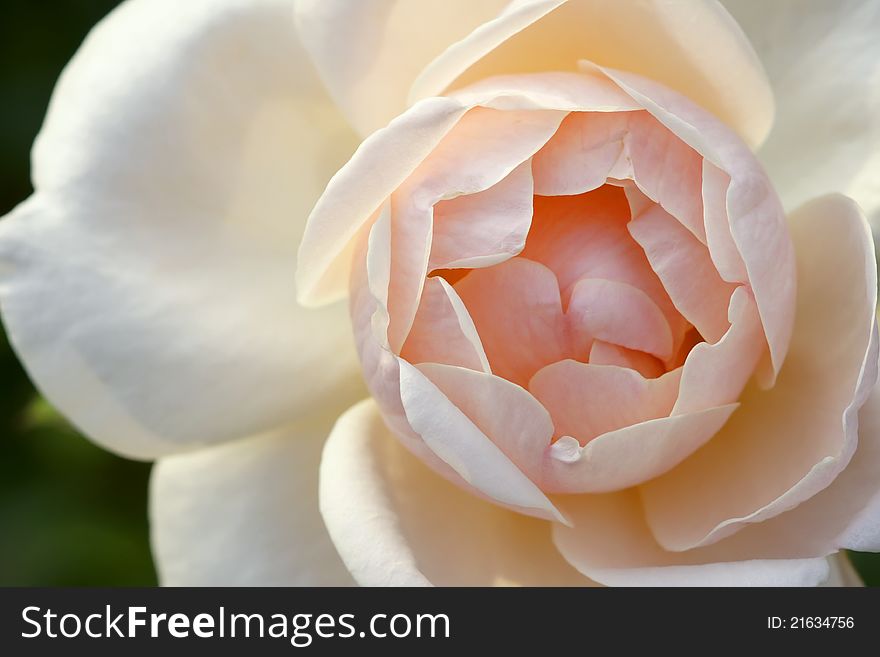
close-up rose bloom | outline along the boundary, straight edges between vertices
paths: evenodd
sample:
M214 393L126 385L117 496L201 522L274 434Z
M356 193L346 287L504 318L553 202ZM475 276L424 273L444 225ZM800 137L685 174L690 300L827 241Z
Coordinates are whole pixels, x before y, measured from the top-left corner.
M127 0L96 26L60 77L32 154L33 194L0 221L0 310L10 342L39 391L85 436L122 457L154 461L149 496L151 543L160 583L167 585L861 586L843 551L880 552L880 390L878 382L877 269L871 225L880 215L880 2L864 0Z

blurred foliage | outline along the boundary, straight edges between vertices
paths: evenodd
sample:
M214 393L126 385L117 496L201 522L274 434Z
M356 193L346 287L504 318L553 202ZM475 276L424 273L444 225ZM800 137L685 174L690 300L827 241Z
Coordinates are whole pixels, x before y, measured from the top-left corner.
M149 465L121 459L86 441L36 393L4 337L0 334L0 585L144 585L156 583L148 543L147 496ZM118 3L113 0L49 0L45 2L15 0L5 3L0 28L0 184L0 216L31 194L28 165L30 146L37 133L57 77L90 28ZM868 584L880 586L880 555L853 554L853 562Z
M146 585L156 583L149 548L147 515L147 485L150 465L121 459L86 441L37 395L4 337L0 335L0 585ZM50 0L46 2L15 0L4 3L0 31L0 183L0 216L31 194L28 163L31 144L40 127L55 80L90 28L118 2L110 0Z

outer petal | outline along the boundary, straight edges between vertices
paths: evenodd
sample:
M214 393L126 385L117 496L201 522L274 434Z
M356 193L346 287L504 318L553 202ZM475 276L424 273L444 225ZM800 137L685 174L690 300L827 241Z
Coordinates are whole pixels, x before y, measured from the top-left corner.
M153 470L151 486L151 518L153 551L162 584L175 586L234 585L256 586L285 585L289 586L350 585L351 579L333 548L318 511L318 472L322 439L331 421L325 420L160 460Z
M615 0L514 0L497 19L484 24L433 61L413 84L411 99L422 98L493 75L554 70L573 70L580 58L647 76L690 97L739 131L752 145L762 142L773 120L773 98L760 63L738 25L716 1L696 3L673 0L652 0L645 2L619 2Z
M880 217L880 89L880 5L872 0L779 0L769 3L752 0L723 0L726 6L743 27L765 66L777 98L778 117L773 132L759 153L786 205L790 209L819 194L838 191L853 197L864 209L874 224Z
M773 96L760 63L738 25L716 0L696 3L680 0L650 0L643 2L619 2L615 0L445 0L352 2L347 0L300 0L297 11L301 34L325 82L349 118L365 134L380 127L414 101L497 74L574 70L580 58L651 77L690 97L736 128L752 144L761 143L773 120Z
M334 99L362 134L367 134L384 125L404 109L411 84L421 70L451 44L464 37L479 25L497 16L509 0L385 0L298 0L295 6L297 21L302 39L313 58Z
M588 585L592 584L565 563L550 541L550 524L503 509L477 498L436 475L403 448L388 431L371 399L353 406L338 421L325 445L320 474L320 508L333 542L358 584L370 586L481 585Z
M568 503L562 503L573 522L573 527L554 526L554 541L567 560L586 576L611 586L815 586L829 578L829 564L824 557L785 559L762 559L753 552L727 549L724 544L681 553L667 552L657 544L644 521L635 490L611 494L570 497Z
M747 390L741 401L741 409L710 443L673 471L641 487L648 521L659 542L668 549L683 550L715 542L748 524L764 521L791 509L828 487L849 463L857 445L858 411L877 380L876 266L870 232L861 213L851 200L831 195L809 203L792 215L791 224L798 255L799 289L797 315L792 346L776 386L769 391Z
M767 521L750 525L727 540L748 546L768 556L784 554L799 556L810 556L824 554L843 548L872 552L880 551L880 489L876 475L880 470L880 387L876 386L859 412L859 437L857 449L846 469L827 488L794 509Z
M284 1L133 0L122 5L94 30L61 78L33 155L35 194L0 224L0 300L11 339L39 388L86 433L104 445L129 455L148 458L204 443L252 435L286 423L321 404L329 394L343 403L357 367L343 306L312 313L296 306L292 284L296 249L309 208L328 177L350 151L354 139L321 90L296 41L290 6Z

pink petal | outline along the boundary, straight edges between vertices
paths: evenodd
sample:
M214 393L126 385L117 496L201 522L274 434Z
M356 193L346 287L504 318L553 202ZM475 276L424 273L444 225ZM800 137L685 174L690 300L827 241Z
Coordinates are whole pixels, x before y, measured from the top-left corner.
M428 267L433 227L433 206L440 201L477 193L491 188L528 160L555 132L566 113L554 111L502 111L479 107L469 111L392 195L392 271L389 298L390 323L389 340L392 350L398 352L410 330ZM521 182L523 171L513 182Z
M672 409L678 392L679 371L671 372L657 379L646 379L632 369L581 363L573 360L564 360L546 366L535 374L529 383L529 390L548 410L553 420L556 436L573 436L582 446L601 434L652 419L667 416Z
M506 380L494 375L453 366L429 363L418 366L419 370L460 410L528 476L535 481L539 480L544 451L549 444L553 434L553 424L546 409L526 390Z
M706 240L712 260L722 279L728 282L748 283L748 274L741 255L733 239L727 211L727 195L731 177L707 160L703 160L702 191Z
M366 235L361 237L355 251L355 266L352 272L351 314L355 337L366 383L388 427L405 446L410 451L441 476L474 495L488 499L494 498L464 478L433 449L438 446L439 454L445 454L442 441L433 445L417 432L410 423L401 395L401 365L413 372L417 381L424 379L423 375L388 349L384 335L387 328L387 315L383 309L384 295L382 281L387 281L387 271L383 274L381 263L388 264L381 256L388 247L388 216L386 212L372 228L368 240ZM510 470L512 463L492 446L487 445L488 438L470 435L474 440L473 448L490 452L476 457L486 459L487 464L499 463L501 470L515 479L511 489L516 492L516 485L524 485L526 499L539 494L529 490ZM422 387L427 387L437 396L432 403L441 404L445 398L434 386L425 380ZM549 512L526 509L513 506L522 512L545 515ZM460 412L455 411L450 414L461 420ZM539 496L536 503L540 506L544 503ZM479 431L470 425L470 431Z
M401 352L402 357L413 364L427 362L444 363L486 372L491 370L474 324L463 303L451 285L438 276L427 279L413 327Z
M629 368L637 371L646 378L657 378L666 371L662 362L646 353L631 350L595 339L589 353L589 363L597 365L612 365Z
M407 422L400 397L400 380L398 358L389 350L387 336L388 318L387 307L388 281L390 273L390 214L386 211L381 214L368 233L360 235L355 250L351 281L350 308L354 337L365 382L389 425L411 449L447 475L454 474L449 467L433 454L411 430Z
M627 119L626 153L631 164L631 177L642 192L680 222L702 243L706 244L706 233L703 220L703 208L700 194L702 170L702 157L676 135L645 111L617 115Z
M573 112L563 121L555 135L533 158L536 194L548 196L577 195L592 191L605 183L612 169L624 151L624 139L627 129L627 121L618 113L588 112Z
M620 490L641 484L670 470L712 438L728 419L738 405L732 404L691 413L647 420L599 435L583 447L571 436L564 436L547 448L542 479L544 491L566 493L590 493Z
M600 187L608 178L633 180L643 194L666 209L702 242L706 242L702 201L699 192L701 185L702 157L646 111L607 113L572 113L563 122L556 134L534 157L536 193L549 196L582 194Z
M454 286L472 316L494 374L524 386L534 373L543 366L566 357L568 347L558 285L552 271L540 264L519 256L493 267L473 270Z
M784 213L778 197L752 152L727 126L705 110L676 93L651 81L629 73L604 69L604 73L684 141L730 177L731 181L727 194L727 208L732 236L743 259L770 349L772 369L764 374L763 383L770 386L781 368L791 337L791 318L795 302L795 259ZM597 72L594 65L584 64L584 71Z
M672 356L673 339L668 323L660 310L647 294L628 284L604 279L582 278L574 286L566 313L566 319L572 331L585 333L597 339L630 349L650 353L664 361Z
M532 227L522 256L542 263L556 274L564 303L568 302L574 284L581 278L600 278L628 284L646 293L664 314L677 342L685 331L685 322L673 305L643 251L627 232L626 226L631 216L625 193L621 188L607 185L585 195L554 197L536 197Z
M418 369L399 359L401 399L408 423L429 448L446 463L466 482L493 500L534 516L565 522L564 518L541 491L479 427Z
M387 292L388 329L387 336L390 349L395 353L399 353L412 327L427 274L432 234L432 208L421 211L412 205L409 198L399 191L391 196L390 211L390 252L388 259L390 270Z
M533 187L530 161L526 161L515 169L505 178L485 191L461 196L434 205L433 239L429 261L429 270L453 268L489 267L522 252L531 223L533 208Z
M485 190L505 177L516 167L531 157L553 134L567 113L553 109L554 105L570 104L570 100L543 96L544 105L533 102L522 93L512 91L521 107L502 112L477 106L489 102L492 98L476 98L470 103L450 98L436 98L423 101L365 139L350 161L331 179L310 215L300 247L297 271L298 295L302 303L319 305L345 296L356 237L375 215L377 209L404 184L424 188L423 194L404 210L424 222L433 203L459 195ZM593 86L600 89L614 86L598 80ZM616 92L612 89L601 95L600 100Z
M856 414L877 378L876 309L876 266L871 235L865 219L854 203L837 195L816 200L793 213L790 223L798 257L798 306L794 332L787 361L773 390L748 389L741 399L742 408L708 445L671 472L641 487L648 521L658 541L667 549L682 550L713 543L751 523L764 521L797 506L828 486L846 466L855 450L857 438Z
M672 414L687 413L735 402L754 372L760 358L766 351L766 344L754 300L746 286L739 286L730 298L729 311L730 328L716 344L701 342L692 348L685 361L683 368L679 396Z
M655 205L630 221L628 229L633 238L642 246L653 269L659 277L673 302L682 315L694 325L708 342L716 342L728 330L727 309L734 286L721 280L705 246L659 205Z

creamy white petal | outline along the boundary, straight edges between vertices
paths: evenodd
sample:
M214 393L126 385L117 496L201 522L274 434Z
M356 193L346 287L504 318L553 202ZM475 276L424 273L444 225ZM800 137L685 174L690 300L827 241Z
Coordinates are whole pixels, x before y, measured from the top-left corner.
M357 583L368 586L491 585L565 585L588 586L592 583L566 564L550 542L550 523L513 512L478 498L443 479L405 450L386 428L373 401L368 399L352 407L340 418L327 441L322 458L320 480L320 508L332 540Z
M559 502L572 521L573 527L554 525L554 541L565 558L584 575L608 586L816 586L827 580L831 571L829 561L823 556L807 558L765 558L757 551L727 546L723 541L713 546L682 552L668 552L658 545L646 524L636 491L630 490L612 494L572 496Z
M841 552L828 558L830 570L829 577L819 586L828 587L860 587L864 585L858 573L853 566L845 553Z
M845 193L860 203L874 224L880 217L880 38L880 5L874 0L723 0L725 5L742 26L765 66L777 100L777 117L772 133L759 153L788 209L820 194L836 191Z
M364 135L380 127L414 101L497 74L575 70L579 58L653 77L691 97L739 130L750 142L759 143L772 123L774 101L761 66L746 38L721 5L713 0L697 3L680 0L650 0L643 2L620 2L616 0L410 0L377 0L369 3L341 0L308 0L299 2L297 13L304 42L335 99Z
M150 514L153 552L161 584L175 586L346 586L353 582L330 541L318 509L318 471L324 436L333 422L331 417L263 435L158 460L152 473Z
M735 129L749 143L756 146L764 139L773 121L774 99L761 64L741 30L719 2L712 0L696 3L685 0L648 0L640 2L621 2L617 0L515 0L494 20L481 26L463 40L453 45L427 67L412 86L411 100L437 94L448 88L456 88L492 75L576 69L576 61L582 59L649 77L689 97Z
M357 140L326 96L297 40L291 4L283 0L129 0L98 25L62 75L33 154L34 195L0 223L0 301L11 340L36 384L81 430L105 446L131 456L150 457L266 431L292 421L332 398L341 406L353 399L357 367L344 306L309 312L296 305L294 283L297 246L310 208L331 174L351 152Z
M297 22L304 45L312 56L334 99L362 134L367 134L384 125L405 108L410 86L420 71L451 44L464 37L482 23L497 16L509 0L298 0L295 6Z
M825 553L844 548L870 552L880 550L880 487L877 474L880 470L880 387L876 386L858 413L858 446L849 464L830 486L794 509L767 521L749 526L728 540L749 545L767 555L782 554L812 555Z
M852 201L836 194L813 200L791 215L790 224L797 254L798 300L792 344L776 387L765 391L749 387L740 400L741 406L724 428L705 446L672 471L644 485L641 490L648 522L659 543L669 550L684 550L718 541L752 523L759 524L793 509L830 486L847 468L858 444L858 413L877 380L877 278L875 258L869 230L863 215Z

